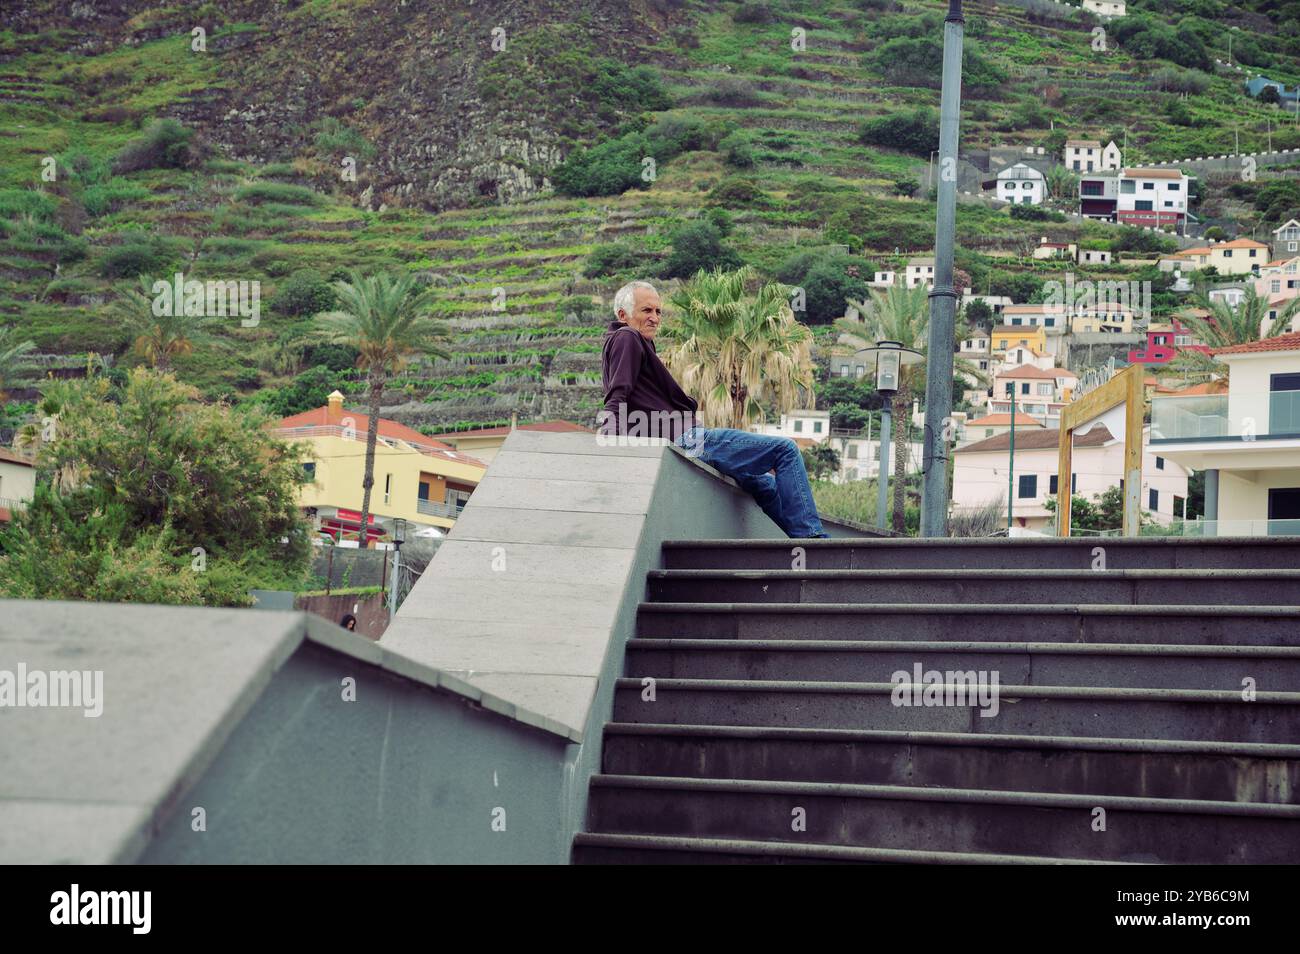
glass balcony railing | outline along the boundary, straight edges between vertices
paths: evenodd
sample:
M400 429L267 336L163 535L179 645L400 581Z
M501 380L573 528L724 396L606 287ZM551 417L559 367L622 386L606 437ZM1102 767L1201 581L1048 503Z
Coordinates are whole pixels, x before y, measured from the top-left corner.
M463 508L440 501L435 501L420 499L417 503L417 509L420 514L454 519L458 517Z
M1226 394L1183 396L1153 396L1151 410L1151 440L1156 441L1249 440L1300 436L1300 391L1276 391L1271 392L1235 392Z
M1169 536L1190 538L1223 537L1300 536L1300 519L1261 519L1213 520L1177 520L1167 523L1142 524L1140 537ZM1116 537L1123 535L1121 529L1090 530L1071 527L1071 536ZM1049 523L1045 532L1049 535L1054 534L1054 523Z

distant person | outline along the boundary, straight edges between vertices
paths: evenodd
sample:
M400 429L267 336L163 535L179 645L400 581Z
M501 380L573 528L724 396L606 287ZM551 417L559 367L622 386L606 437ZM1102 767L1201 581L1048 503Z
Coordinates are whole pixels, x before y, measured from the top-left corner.
M357 619L353 614L349 613L342 618L341 625L345 629L352 631L356 631Z
M601 434L668 438L691 455L734 478L787 535L794 538L827 537L818 516L801 453L793 440L729 428L705 428L696 422L697 401L682 390L657 355L653 340L662 322L661 299L651 283L636 280L620 288L612 301L616 320L611 322L603 338L602 373L605 402L597 423Z

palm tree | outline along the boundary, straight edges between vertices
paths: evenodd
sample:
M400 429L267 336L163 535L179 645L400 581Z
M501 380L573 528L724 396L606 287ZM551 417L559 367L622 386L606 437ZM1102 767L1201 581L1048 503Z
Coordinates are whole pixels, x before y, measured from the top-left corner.
M35 350L35 343L25 338L15 326L0 331L0 402L6 398L5 388L15 375L21 358Z
M767 403L779 414L794 408L802 395L811 392L815 378L811 354L812 332L793 317L786 285L765 282L751 295L745 290L756 274L751 266L733 270L700 271L670 299L677 319L663 330L668 345L661 358L686 392L698 396L700 417L706 426L746 429L763 415Z
M164 372L170 371L174 357L191 354L196 344L214 342L213 338L207 329L213 320L212 316L191 313L184 307L166 309L167 314L154 307L156 296L148 279L141 275L139 289L124 285L118 287L119 297L108 307L109 315L119 321L134 336L133 350L154 368Z
M1293 318L1300 312L1300 298L1292 299L1279 310L1275 319L1268 319L1270 308L1268 298L1257 294L1253 286L1247 286L1242 302L1234 308L1223 300L1211 300L1202 286L1193 297L1194 305L1209 315L1190 313L1181 314L1177 317L1201 342L1214 349L1272 338L1288 332ZM1227 377L1227 365L1200 351L1187 349L1178 352L1176 359L1170 363L1171 368L1197 375Z
M364 549L369 517L381 396L388 378L400 370L417 354L446 358L449 354L435 345L434 340L447 334L443 326L428 319L427 314L436 290L420 282L415 275L407 273L382 273L368 277L353 269L348 281L336 281L333 286L341 306L338 310L317 315L318 325L331 340L349 344L359 351L358 366L366 371L369 391L369 418L366 447L360 539Z
M883 291L873 290L869 301L848 302L863 317L861 322L839 320L833 326L841 332L839 341L857 349L871 347L881 340L898 341L903 347L924 353L928 350L929 289L922 284L910 289L896 284ZM923 388L925 377L925 361L901 369L898 389L890 403L894 421L894 474L893 530L902 533L905 523L904 501L907 454L907 419L914 394ZM960 372L982 383L987 383L987 377L968 360L954 354L954 373ZM964 325L958 324L954 331L954 352L965 333ZM885 449L881 448L882 474L885 461Z

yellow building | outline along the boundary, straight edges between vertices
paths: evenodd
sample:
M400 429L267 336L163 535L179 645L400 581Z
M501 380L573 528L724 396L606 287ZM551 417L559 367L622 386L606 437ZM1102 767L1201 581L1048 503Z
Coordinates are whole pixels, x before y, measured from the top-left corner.
M424 527L450 528L486 470L485 463L396 422L379 419L368 537L370 542L390 532L393 518L405 518L410 526L409 533ZM365 463L365 451L369 419L366 414L342 408L343 395L335 390L326 406L281 419L274 433L283 439L306 444L311 448L302 465L314 481L301 489L299 505L320 517L322 530L354 539L359 533Z
M1133 332L1133 315L1130 309L1119 307L1097 307L1078 310L1071 319L1071 330L1076 333L1119 333L1128 334Z
M1231 241L1211 246L1208 264L1216 268L1220 275L1239 275L1248 274L1269 263L1270 255L1269 245L1249 239L1240 238Z
M592 433L592 429L572 422L561 420L523 424L516 424L513 417L510 425L470 430L438 433L429 436L428 440L442 443L458 451L471 454L489 466L506 439L513 430L548 432L567 432Z
M1029 325L1011 326L1001 325L993 328L990 336L992 352L1004 352L1010 348L1023 347L1031 348L1040 355L1047 353L1046 330L1040 325Z

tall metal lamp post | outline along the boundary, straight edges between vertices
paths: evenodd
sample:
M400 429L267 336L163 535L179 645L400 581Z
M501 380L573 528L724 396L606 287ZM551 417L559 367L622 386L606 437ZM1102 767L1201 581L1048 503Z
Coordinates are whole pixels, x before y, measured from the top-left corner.
M391 620L395 614L397 608L400 562L400 547L406 540L407 520L403 518L395 518L392 533L395 552L389 598L389 612Z
M891 437L892 401L898 390L902 369L917 363L925 358L921 353L904 347L898 341L882 340L873 348L860 349L855 355L875 356L875 368L876 390L883 398L881 429L879 434L880 462L878 473L877 528L885 529L888 504L889 463L889 449Z
M950 0L944 31L939 147L940 165L937 199L935 256L935 283L930 295L930 312L926 385L922 499L920 533L922 537L946 537L948 530L948 451L945 425L951 415L953 391L953 345L957 294L953 286L953 274L958 130L964 21L961 0Z

